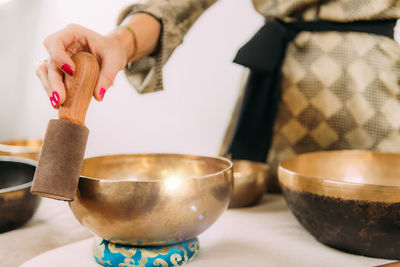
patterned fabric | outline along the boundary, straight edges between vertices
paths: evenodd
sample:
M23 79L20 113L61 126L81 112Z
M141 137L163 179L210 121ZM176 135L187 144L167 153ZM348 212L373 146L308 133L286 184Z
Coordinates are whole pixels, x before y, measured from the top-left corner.
M362 20L394 19L400 17L400 2L397 0L317 0L253 0L253 5L259 13L269 18L283 18L287 20L302 20L306 21L323 20L327 20L341 22L346 22Z
M388 38L362 33L353 33L323 32L317 33L301 32L288 47L286 56L282 69L282 95L276 119L274 130L274 136L268 160L272 170L276 169L280 161L300 153L322 150L351 149L363 149L393 152L400 152L400 88L398 82L400 78L400 50L398 45L395 41Z
M193 260L199 254L199 242L198 238L194 238L181 243L167 246L157 247L131 247L133 246L115 244L108 241L95 238L93 245L93 254L96 261L103 266L116 266L120 267L139 266L147 267L154 266L181 266Z

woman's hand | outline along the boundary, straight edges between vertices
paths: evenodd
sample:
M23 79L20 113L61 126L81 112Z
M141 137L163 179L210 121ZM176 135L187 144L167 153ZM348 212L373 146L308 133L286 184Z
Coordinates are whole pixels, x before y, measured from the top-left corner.
M72 24L61 30L48 36L44 41L44 45L50 56L48 60L45 60L38 65L36 73L49 97L50 101L54 108L57 108L64 103L66 95L63 79L63 75L73 75L75 68L71 56L79 52L84 51L92 53L98 59L100 66L99 78L94 91L94 96L96 100L101 101L105 93L112 84L117 73L126 66L129 59L136 60L153 52L157 44L161 26L159 22L151 16L143 13L144 14L136 14L128 18L125 24L129 25L135 31L136 41L128 30L123 28L118 29L107 35L101 35L82 26L78 25Z
M128 59L134 52L133 40L132 36L126 39L119 37L117 33L104 36L79 25L72 24L61 30L48 36L44 41L44 45L49 53L50 59L42 62L37 68L36 72L43 86L47 93L54 108L57 108L64 103L66 95L63 80L63 72L67 75L72 75L76 67L70 57L78 52L85 51L92 53L99 61L101 67L98 81L94 91L94 96L98 101L102 100L106 91L112 84L116 75L126 64Z

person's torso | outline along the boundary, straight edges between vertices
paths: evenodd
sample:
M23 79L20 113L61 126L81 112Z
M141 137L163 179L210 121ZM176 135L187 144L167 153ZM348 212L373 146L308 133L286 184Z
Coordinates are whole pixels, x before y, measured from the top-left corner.
M307 21L324 20L340 22L345 22L367 20L396 19L400 17L400 0L329 0L327 1L317 0L252 0L255 9L266 18L278 18L286 20L298 20Z

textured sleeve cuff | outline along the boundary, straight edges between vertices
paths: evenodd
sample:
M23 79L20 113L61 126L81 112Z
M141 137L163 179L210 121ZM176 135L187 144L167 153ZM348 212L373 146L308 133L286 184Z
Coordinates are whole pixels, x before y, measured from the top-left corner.
M174 24L170 22L169 18L163 14L162 8L156 5L140 4L134 4L124 9L119 16L117 24L119 25L125 18L136 13L146 13L154 17L161 22L162 26L158 47L156 52L137 61L128 64L124 71L128 80L139 93L148 93L163 90L163 85L162 70L163 66L170 56L175 48L183 41L183 35L178 27L173 27Z

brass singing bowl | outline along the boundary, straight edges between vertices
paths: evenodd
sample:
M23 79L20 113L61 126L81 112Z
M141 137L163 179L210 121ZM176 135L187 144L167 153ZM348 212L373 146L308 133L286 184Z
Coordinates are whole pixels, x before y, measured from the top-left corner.
M196 237L214 223L227 207L233 190L232 162L224 158L219 158L174 154L125 154L88 158L84 160L77 192L74 202L70 202L70 206L75 216L83 226L96 235L114 243L127 244L137 246L148 246L172 244Z
M42 144L42 140L32 139L21 139L19 140L11 140L0 142L0 155L5 156L11 156L22 157L30 159L37 161L38 160Z
M0 156L0 233L14 229L24 224L33 216L39 205L41 198L30 193L30 188L35 170L36 162L32 160L23 158L4 156Z
M327 245L344 251L367 256L391 259L400 259L400 154L365 151L347 150L349 151L334 151L318 152L303 154L286 160L281 163L278 170L279 181L288 206L299 221L316 239Z
M245 160L232 160L233 164L234 188L230 203L228 208L236 208L249 206L257 204L260 201L266 190L266 184L268 176L268 165L264 163Z

